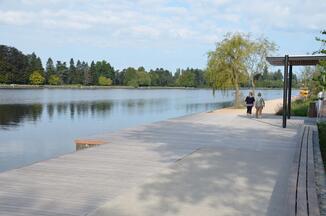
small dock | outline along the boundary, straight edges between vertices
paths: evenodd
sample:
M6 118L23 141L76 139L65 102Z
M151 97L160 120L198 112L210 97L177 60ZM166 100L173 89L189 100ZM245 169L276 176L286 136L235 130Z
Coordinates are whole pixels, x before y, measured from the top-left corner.
M286 202L285 190L286 192L290 169L290 165L295 153L298 129L303 123L303 119L291 119L286 129L281 128L281 118L267 113L263 119L250 119L244 115L244 110L224 109L209 113L202 113L123 130L113 133L102 134L89 139L100 141L101 145L49 160L36 163L29 166L0 173L0 216L18 215L68 216L95 215L131 216L168 215L214 215L218 212L222 215L284 215ZM266 103L272 111L277 103Z

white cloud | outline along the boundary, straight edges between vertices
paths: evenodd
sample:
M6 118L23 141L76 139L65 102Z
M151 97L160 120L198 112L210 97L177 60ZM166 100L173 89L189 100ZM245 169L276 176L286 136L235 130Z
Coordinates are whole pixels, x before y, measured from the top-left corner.
M25 25L43 29L64 29L67 36L77 31L93 39L99 34L104 34L106 39L125 40L125 38L146 41L178 41L183 40L198 43L210 43L231 30L240 31L253 31L259 35L267 29L271 30L294 31L302 32L325 28L326 18L326 0L289 0L285 2L281 0L272 0L268 1L254 0L189 0L179 1L176 5L167 0L95 0L91 1L83 0L73 0L68 2L64 0L20 0L25 7L19 7L11 2L7 8L3 7L0 13L0 23L12 26L19 25Z
M34 14L33 13L17 11L0 11L0 23L12 25L23 25L28 24L32 22L34 18Z

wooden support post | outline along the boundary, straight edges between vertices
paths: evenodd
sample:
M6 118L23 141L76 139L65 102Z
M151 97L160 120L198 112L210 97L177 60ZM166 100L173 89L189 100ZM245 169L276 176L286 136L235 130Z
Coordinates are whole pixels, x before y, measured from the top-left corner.
M283 128L286 128L286 124L287 118L286 119L287 113L287 92L288 76L288 64L289 56L287 55L285 55L284 62L284 76L283 93L283 124Z
M288 114L288 119L292 118L291 117L291 101L292 93L291 95L292 83L292 65L290 65L289 68L289 76L288 85L289 83L288 88L288 110L287 108Z

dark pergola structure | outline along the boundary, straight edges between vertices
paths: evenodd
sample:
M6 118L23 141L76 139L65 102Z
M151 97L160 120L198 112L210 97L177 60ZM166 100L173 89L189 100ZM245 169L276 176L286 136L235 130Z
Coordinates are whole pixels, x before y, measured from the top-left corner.
M292 94L291 96L292 82L292 67L295 66L313 66L317 65L321 61L325 60L326 62L326 55L296 55L292 56L286 55L283 57L266 57L266 59L271 65L278 66L284 66L284 74L283 95L283 128L286 128L286 124L287 118L290 119L291 115L291 100Z

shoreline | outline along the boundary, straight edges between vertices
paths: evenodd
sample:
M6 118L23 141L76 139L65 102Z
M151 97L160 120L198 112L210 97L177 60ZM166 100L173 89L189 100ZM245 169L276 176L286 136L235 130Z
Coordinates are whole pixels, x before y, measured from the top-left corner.
M0 90L3 89L146 89L173 89L194 90L198 90L203 89L212 90L211 88L207 87L188 87L168 86L141 86L141 87L123 86L116 85L110 86L100 86L94 85L96 86L78 85L39 85L17 84L0 84ZM283 88L256 88L256 90L280 90ZM217 89L217 91L231 91L235 89L231 89L225 90ZM251 88L241 88L241 92L243 90L251 90Z
M205 88L185 87L176 87L170 86L172 87L166 86L167 87L161 86L136 87L128 86L96 86L76 85L35 85L15 84L0 84L0 89L208 89L210 88Z

